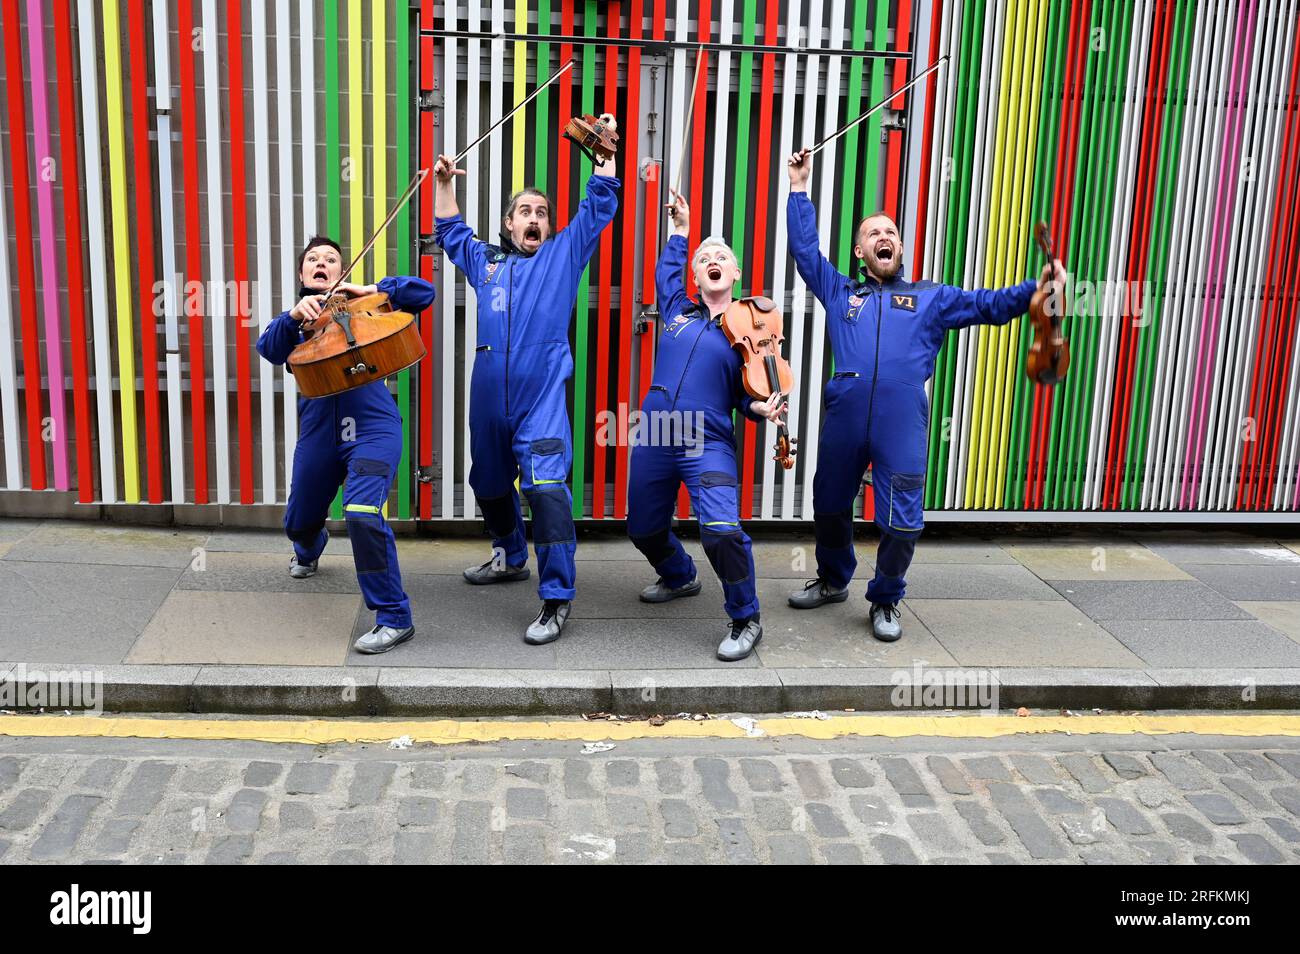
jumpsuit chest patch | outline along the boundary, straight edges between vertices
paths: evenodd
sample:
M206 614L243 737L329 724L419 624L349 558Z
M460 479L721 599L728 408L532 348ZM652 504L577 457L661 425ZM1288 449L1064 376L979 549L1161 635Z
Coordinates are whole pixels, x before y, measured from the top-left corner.
M492 283L502 264L500 261L489 261L486 266L484 283Z
M697 316L692 312L686 312L678 316L665 326L664 332L676 338L684 329L695 321Z
M895 308L911 312L916 312L915 296L908 294L891 294L891 304Z
M857 295L850 295L848 300L849 306L846 317L850 321L855 321L866 300L864 297Z

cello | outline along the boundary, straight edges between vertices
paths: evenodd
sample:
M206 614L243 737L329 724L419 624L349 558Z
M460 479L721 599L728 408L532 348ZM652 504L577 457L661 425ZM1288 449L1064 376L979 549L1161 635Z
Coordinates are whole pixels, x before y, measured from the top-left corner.
M779 349L783 340L783 318L774 301L761 295L733 301L721 316L721 326L729 341L742 357L742 383L745 390L754 400L765 401L775 393L788 395L794 388L793 372ZM786 423L782 421L778 426L774 460L787 470L795 465L797 439L789 435Z

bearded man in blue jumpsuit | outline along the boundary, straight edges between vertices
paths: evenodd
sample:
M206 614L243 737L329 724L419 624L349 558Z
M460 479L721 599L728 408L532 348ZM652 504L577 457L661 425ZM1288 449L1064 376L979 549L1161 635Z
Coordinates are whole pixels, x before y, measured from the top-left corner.
M493 540L493 559L463 572L468 583L485 584L527 579L527 546L516 479L531 509L542 609L523 637L530 644L546 644L558 638L570 613L576 585L576 539L568 477L573 457L565 388L574 368L568 337L581 276L596 249L601 231L615 218L620 186L613 157L598 164L587 185L587 195L567 226L552 238L552 209L548 197L537 189L524 189L509 199L500 247L480 241L460 215L455 199L454 176L460 174L452 157L442 155L435 164L435 240L466 278L478 298L477 344L471 382L469 414L471 467L468 479Z
M742 359L720 326L720 317L732 302L732 288L742 275L734 253L720 238L705 239L689 262L701 294L698 303L687 296L684 285L690 210L680 195L668 207L674 227L656 268L656 291L663 324L651 384L643 403L631 450L627 528L631 539L660 577L639 595L642 602L657 603L698 594L702 589L692 560L670 528L680 483L686 485L698 520L705 554L723 586L726 612L731 620L717 651L718 659L733 661L747 658L762 636L751 542L740 525L733 411L738 411L756 421L779 421L786 408L781 393L764 402L752 400L742 387Z
M881 534L874 575L867 588L873 634L881 641L896 641L902 634L898 604L905 595L905 579L923 523L922 504L927 455L928 398L924 389L947 331L979 324L1003 325L1026 312L1035 289L1065 276L1059 260L1044 268L1041 277L1005 289L969 291L930 282L907 282L902 276L902 247L896 225L886 213L871 214L858 225L853 253L863 264L865 278L853 279L837 271L819 250L815 211L807 192L812 156L804 149L789 159L790 192L787 224L790 248L800 275L823 306L836 368L826 387L813 499L818 577L788 599L792 607L807 609L845 600L857 564L853 543L853 506L868 466L872 466L876 525Z
M331 502L343 484L343 504L358 580L366 604L376 615L376 625L353 644L358 653L384 653L415 635L409 601L403 589L393 533L382 512L400 462L402 447L402 420L385 382L377 380L332 396L298 399L299 430L284 526L294 548L289 574L296 580L313 576L329 537L325 524ZM300 300L292 309L277 316L261 334L256 348L265 359L279 366L320 322L325 292L338 280L343 268L341 249L331 238L313 237L299 258ZM416 314L432 303L436 290L421 278L388 277L371 286L341 283L337 291L354 296L385 292L396 309Z

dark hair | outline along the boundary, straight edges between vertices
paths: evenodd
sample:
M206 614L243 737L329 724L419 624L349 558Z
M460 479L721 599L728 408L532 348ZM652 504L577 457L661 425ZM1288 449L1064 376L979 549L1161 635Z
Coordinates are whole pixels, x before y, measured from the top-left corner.
M550 197L543 190L530 186L519 190L508 198L506 211L503 217L503 221L511 216L520 199L527 195L537 196L545 200L547 208L547 218L548 222L554 223L554 215Z
M326 236L317 235L310 239L298 257L296 275L301 276L302 267L306 255L311 249L322 246L327 246L333 248L339 255L342 260L342 250L338 243Z

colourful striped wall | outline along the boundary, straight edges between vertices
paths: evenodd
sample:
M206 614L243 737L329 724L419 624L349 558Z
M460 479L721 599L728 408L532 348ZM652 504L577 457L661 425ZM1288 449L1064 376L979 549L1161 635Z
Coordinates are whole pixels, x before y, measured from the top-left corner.
M1300 146L1300 11L1295 0L871 0L486 0L478 2L163 0L0 0L5 106L0 113L0 468L7 491L60 491L84 503L282 504L297 428L293 377L259 360L252 343L293 294L292 261L306 236L322 230L357 248L418 167L459 148L571 58L575 67L470 157L460 205L484 238L495 238L505 195L527 182L549 189L562 224L580 200L591 164L558 135L570 114L610 110L623 119L623 205L586 272L573 327L574 515L621 520L630 494L627 446L596 439L641 401L653 364L653 335L637 333L637 317L653 312L653 262L666 233L660 209L679 171L693 210L692 240L723 234L742 257L742 291L773 295L785 304L788 354L803 386L790 405L802 452L792 472L772 466L773 428L737 424L746 518L808 520L821 410L818 384L832 372L821 309L793 270L784 235L785 155L841 126L943 52L951 66L817 155L812 188L824 250L847 270L857 216L882 207L900 219L911 275L971 287L1011 284L1039 270L1030 226L1044 219L1076 283L1069 377L1054 389L1029 384L1023 372L1028 322L952 333L933 377L926 507L934 514L997 511L1085 520L1115 510L1153 513L1300 512L1300 355L1296 308ZM473 298L441 255L420 240L433 231L430 187L377 245L357 278L412 271L439 284L440 298L421 325L431 357L388 382L404 422L405 458L389 507L394 519L472 519L466 405L476 317ZM698 43L706 44L690 129L684 128Z

